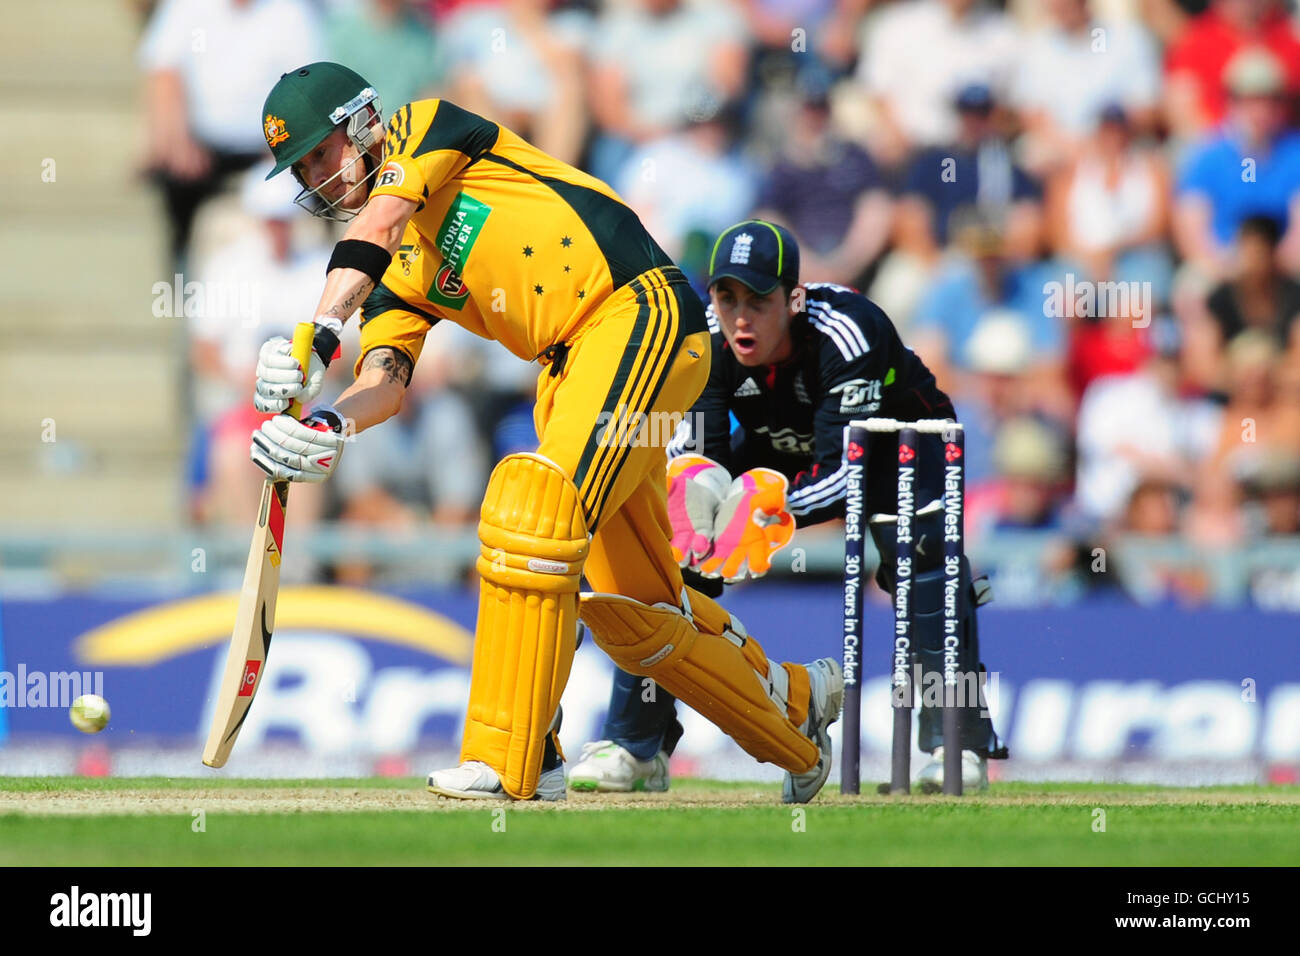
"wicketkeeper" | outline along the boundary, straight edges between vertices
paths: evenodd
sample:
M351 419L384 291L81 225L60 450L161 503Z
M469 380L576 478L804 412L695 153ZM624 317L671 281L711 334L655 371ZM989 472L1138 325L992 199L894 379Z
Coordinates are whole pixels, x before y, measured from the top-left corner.
M772 557L800 527L843 516L847 477L842 460L845 427L852 420L875 416L908 420L956 418L951 402L921 360L903 344L891 321L876 304L850 289L830 283L799 284L799 249L790 231L759 219L730 226L716 241L710 261L708 324L712 339L712 365L707 385L669 448L668 495L673 551L687 578L720 595L723 583L760 577L770 569ZM672 695L633 674L616 672L603 739L586 745L569 778L574 789L615 792L668 789L668 758L681 735ZM916 486L916 555L911 596L914 611L913 637L924 676L943 671L942 441L939 435L922 435ZM872 435L867 460L864 508L882 560L876 582L891 595L896 564L893 527L897 474L896 435ZM963 708L963 786L987 787L987 759L1007 756L978 701ZM917 779L928 788L943 787L942 711L923 699L918 735L921 749L934 755ZM959 666L965 674L980 669L975 594L968 562L963 559ZM731 415L740 425L733 435Z
M481 511L480 601L461 765L429 774L429 790L451 798L564 799L563 759L554 732L582 617L598 645L625 671L650 677L718 725L754 757L786 769L786 801L811 800L830 773L829 725L839 714L844 684L837 661L829 658L807 665L772 663L738 620L704 595L685 587L671 545L665 481L666 453L606 425L682 413L695 401L708 378L711 346L702 303L633 213L606 184L545 154L497 124L437 98L403 105L384 125L376 92L361 76L336 63L314 63L283 76L267 97L262 126L279 174L289 169L304 187L300 200L315 213L351 222L333 253L317 314L315 350L307 370L291 357L288 341L272 339L260 354L256 407L281 412L295 397L307 402L318 394L344 321L361 307L361 352L354 382L333 405L317 406L303 422L280 413L253 435L252 459L276 479L322 481L338 467L350 428L364 430L396 414L429 329L446 319L542 365L534 419L540 440L536 452L508 455L492 472ZM578 594L582 575L596 593Z

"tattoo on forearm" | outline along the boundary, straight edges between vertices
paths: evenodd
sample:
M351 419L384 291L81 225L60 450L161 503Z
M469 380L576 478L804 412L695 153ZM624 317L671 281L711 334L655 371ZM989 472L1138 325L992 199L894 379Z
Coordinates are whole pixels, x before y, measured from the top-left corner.
M409 384L412 372L412 361L405 353L389 347L375 348L367 353L362 364L362 371L367 369L376 368L384 370L386 374L386 381L399 383L404 387Z
M374 283L367 278L340 303L327 309L324 314L345 320L351 315L374 287Z

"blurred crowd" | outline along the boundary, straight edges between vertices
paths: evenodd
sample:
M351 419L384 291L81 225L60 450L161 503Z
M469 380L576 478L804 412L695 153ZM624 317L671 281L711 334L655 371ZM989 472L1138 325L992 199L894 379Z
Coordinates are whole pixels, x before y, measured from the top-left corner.
M1300 14L1277 0L480 0L163 0L143 6L139 63L146 80L145 165L165 200L175 272L230 293L191 318L196 436L192 474L196 520L246 522L257 479L247 466L247 434L258 424L248 400L258 343L312 316L335 231L296 210L292 183L262 181L269 164L257 113L280 72L317 59L341 60L371 80L389 111L412 99L439 95L493 119L612 184L701 288L712 239L728 224L752 215L785 223L801 240L804 280L850 284L878 302L951 394L967 427L970 539L1010 529L1059 531L1061 574L1112 539L1173 535L1209 552L1300 532ZM327 519L398 526L417 518L455 526L472 522L492 462L533 442L530 407L535 369L449 325L432 333L400 420L362 435L335 483L316 492L310 508ZM1163 586L1193 599L1206 588L1171 569ZM331 569L339 580L363 583L370 571L363 563ZM356 357L355 322L341 364Z

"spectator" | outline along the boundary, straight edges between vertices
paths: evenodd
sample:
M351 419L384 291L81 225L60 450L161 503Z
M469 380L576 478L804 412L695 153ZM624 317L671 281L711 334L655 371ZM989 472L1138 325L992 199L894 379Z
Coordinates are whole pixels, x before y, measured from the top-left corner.
M956 137L958 122L952 106L959 90L972 83L986 84L997 96L1006 92L1016 55L1017 35L1013 24L1002 14L974 0L916 0L887 6L868 20L863 54L858 66L858 79L876 111L878 122L871 141L872 151L883 164L891 167L901 162L910 150L949 143Z
M1224 378L1223 341L1217 323L1209 312L1207 300L1214 286L1208 276L1193 269L1184 268L1176 272L1170 296L1170 305L1182 344L1181 351L1181 363L1184 387L1194 393L1223 395L1222 387Z
M1286 127L1282 70L1270 54L1254 49L1241 52L1229 65L1224 78L1231 95L1227 122L1222 130L1192 149L1179 181L1174 216L1174 237L1181 256L1214 277L1226 274L1231 263L1231 244L1245 218L1254 215L1269 216L1286 224L1280 250L1284 264L1300 265L1300 214L1296 199L1300 198L1300 135Z
M462 107L506 126L553 156L571 164L578 161L587 129L587 117L583 99L583 51L592 27L586 14L572 9L548 15L548 0L508 0L496 6L466 6L446 20L442 46L446 52L448 84L445 95Z
M920 151L907 167L898 207L896 238L899 249L925 262L933 262L950 241L954 213L973 206L998 225L1005 238L1005 252L1008 258L1023 262L1038 256L1041 222L1041 190L1037 181L1016 163L1010 147L994 123L995 102L989 88L981 83L964 87L953 101L960 121L954 141Z
M1262 48L1269 51L1285 70L1284 90L1292 97L1300 92L1300 41L1282 3L1271 0L1214 0L1207 9L1188 23L1181 35L1175 38L1167 51L1165 68L1164 113L1169 129L1180 138L1199 137L1223 121L1230 107L1222 81L1226 67L1242 51L1249 48Z
M493 347L489 341L472 336L457 344L455 381L461 394L471 405L480 434L489 445L491 460L498 461L507 455L536 449L537 439L534 414L539 366L534 362L524 361L505 350Z
M1274 455L1290 455L1300 452L1300 395L1296 394L1294 377L1278 361L1280 355L1272 335L1252 330L1239 334L1227 348L1229 394L1214 450L1198 480L1194 516L1188 532L1202 544L1229 544L1240 540L1245 531L1241 509L1244 482Z
M1012 311L995 309L982 314L966 344L964 372L958 378L960 385L955 400L959 418L964 424L967 448L967 480L972 489L972 504L984 488L996 486L998 465L992 452L1000 435L1010 422L1021 420L1033 420L1055 432L1062 443L1069 430L1058 410L1043 402L1030 328L1021 315Z
M1084 390L1077 417L1077 472L1075 498L1082 521L1098 529L1133 522L1131 510L1134 495L1144 483L1189 489L1192 474L1211 453L1219 426L1219 409L1207 401L1180 396L1179 342L1171 326L1161 322L1154 337L1157 347L1136 372L1100 377ZM1145 508L1153 503L1147 498L1138 503Z
M726 0L705 4L687 3L682 0L630 0L625 4L607 7L594 38L595 61L589 86L593 118L598 128L589 163L592 174L606 181L613 181L635 147L680 129L688 121L690 110L705 102L730 103L742 93L748 70L747 25Z
M643 144L631 154L613 185L664 249L689 275L708 274L707 252L701 257L700 249L711 249L714 238L730 225L745 218L753 207L758 173L735 151L736 110L707 101L692 111L696 117L683 131Z
M1154 127L1159 99L1160 76L1158 56L1150 36L1140 23L1103 22L1092 19L1088 0L1049 0L1052 24L1031 34L1020 62L1013 97L1027 132L1026 151L1030 167L1045 173L1067 161L1092 133L1098 116L1105 105L1118 102L1125 109L1131 122L1141 131Z
M994 530L1059 530L1061 526L1061 510L1068 488L1067 456L1059 432L1047 423L1033 417L1020 417L1007 422L998 430L993 447L993 459L997 474L991 498Z
M1068 315L1066 322L1068 328L1065 367L1066 379L1074 399L1079 400L1093 382L1111 375L1128 375L1140 369L1150 356L1151 346L1145 330L1147 322L1142 313L1131 308L1133 299L1117 301L1130 307L1115 311L1105 310L1104 314Z
M1220 347L1229 344L1239 335L1248 330L1256 330L1271 336L1280 350L1294 349L1300 353L1300 284L1279 270L1276 254L1281 231L1276 220L1266 217L1249 217L1242 221L1238 234L1233 276L1213 290L1209 296L1207 306L1219 336Z
M904 168L899 199L895 206L894 248L883 260L871 288L871 295L904 329L911 321L919 299L930 283L944 249L952 240L954 215L974 208L997 225L1003 236L1002 252L1009 261L1022 263L1039 257L1042 227L1041 188L1015 161L1011 147L998 128L993 94L985 84L971 84L960 91L954 101L959 119L957 139L947 144L921 150Z
M415 371L400 412L381 429L370 429L356 436L359 451L338 474L339 520L346 526L384 527L399 531L427 521L446 526L467 526L476 520L489 473L488 452L467 402L451 384L461 357L455 348L430 351L427 346ZM370 584L374 566L360 559L342 560L333 570L336 582L358 587Z
M187 295L191 353L196 392L194 399L198 419L205 425L234 408L250 406L257 352L263 341L276 334L291 337L294 325L310 315L319 300L320 277L328 264L330 249L294 200L300 188L289 178L264 179L272 164L264 160L243 175L239 198L247 227L236 231L235 238L195 265L195 293Z
M800 240L801 274L807 281L827 281L858 287L868 266L874 262L888 239L892 205L878 168L866 152L838 135L832 125L828 95L825 87L813 91L800 107L783 145L783 152L762 184L756 217L786 225Z
M939 379L940 386L947 390L954 384L954 369L968 367L968 346L975 330L989 312L1009 313L1025 327L1034 367L1030 374L1044 382L1058 379L1062 349L1062 336L1058 318L1050 316L1044 306L1044 269L1038 265L1018 266L1007 258L1004 235L995 223L971 210L958 218L954 227L957 251L935 276L930 290L918 305L911 327L910 345Z
M1300 453L1275 452L1268 455L1244 477L1243 489L1250 511L1247 518L1247 526L1253 537L1300 536Z
M1162 48L1166 50L1182 37L1193 17L1203 14L1213 0L1138 0L1135 5L1123 0L1122 5L1140 16Z
M194 463L192 513L197 522L216 525L245 523L257 508L264 474L248 461L249 436L268 416L254 411L251 400L259 345L273 335L291 336L295 324L311 314L319 298L320 279L331 253L326 244L307 240L314 230L294 231L307 217L293 202L299 187L284 179L265 180L270 163L263 162L244 173L239 197L250 227L195 268L198 280L185 290L190 338L192 401L197 415L195 449L206 449L207 457ZM318 486L295 493L292 521L305 527L318 515L323 498Z
M1183 490L1167 476L1142 476L1129 497L1116 530L1126 534L1157 538L1178 534L1180 524L1180 498Z
M1157 152L1134 146L1132 129L1124 109L1116 103L1104 108L1095 134L1086 140L1075 158L1050 179L1047 194L1047 230L1053 251L1068 262L1077 262L1093 281L1148 282L1154 303L1168 302L1174 267L1164 241L1169 223L1170 176L1165 162Z
M1128 594L1139 603L1149 605L1167 602L1173 600L1183 604L1201 604L1208 599L1212 585L1211 576L1205 564L1186 562L1184 553L1173 552L1161 547L1161 543L1179 534L1183 523L1182 503L1186 496L1185 486L1163 476L1143 475L1132 492L1123 511L1112 527L1094 543L1106 554L1115 554L1117 567L1113 569Z
M851 65L856 57L855 36L859 18L870 0L740 0L740 4L754 37L755 76L761 84L766 75L785 69L795 73L806 71L840 73ZM796 31L802 31L803 49L795 49Z
M265 158L267 145L258 127L248 119L259 114L266 92L285 71L323 58L316 12L307 0L163 0L152 14L139 51L139 63L145 75L147 150L145 163L163 191L169 222L169 248L174 269L183 273L193 220L200 205L217 191L226 175L238 172Z
M354 0L331 6L325 22L325 36L331 59L344 63L373 82L387 113L409 102L438 95L435 86L442 74L438 47L419 0Z
M744 91L748 150L768 161L786 145L789 129L810 88L824 91L852 70L857 60L859 23L871 0L737 0L751 31L749 78Z

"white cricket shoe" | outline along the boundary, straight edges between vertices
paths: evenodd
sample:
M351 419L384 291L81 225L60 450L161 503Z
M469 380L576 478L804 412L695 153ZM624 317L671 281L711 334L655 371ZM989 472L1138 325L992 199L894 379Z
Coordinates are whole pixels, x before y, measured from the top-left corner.
M962 782L963 790L987 790L988 786L987 760L970 750L963 750L962 755ZM931 761L917 774L916 782L924 793L942 793L944 778L944 747L938 746L933 753Z
M498 773L486 764L478 761L467 761L457 767L430 772L427 779L427 789L431 792L442 796L459 799L514 800L503 788ZM541 773L535 795L532 799L544 801L561 801L566 799L563 770L562 765Z
M844 682L840 663L832 658L824 658L806 665L810 681L810 699L807 717L799 729L816 743L820 751L817 763L811 770L801 774L785 773L783 788L783 803L807 803L820 791L829 776L832 759L832 751L828 728L840 716L844 693Z
M568 785L576 791L595 792L666 792L670 786L668 754L661 750L649 761L640 761L626 749L608 740L584 743L580 760L570 771Z

